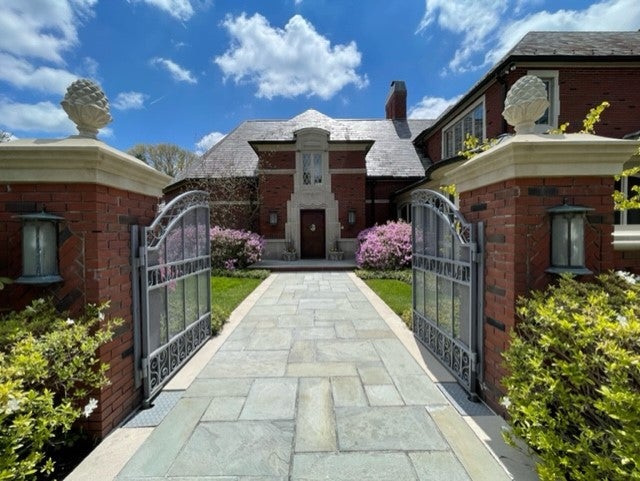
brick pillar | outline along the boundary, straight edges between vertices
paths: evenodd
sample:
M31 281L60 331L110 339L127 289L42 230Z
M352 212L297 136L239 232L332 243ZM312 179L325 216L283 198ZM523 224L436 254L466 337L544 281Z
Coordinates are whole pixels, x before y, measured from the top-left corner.
M149 225L155 216L158 199L170 178L132 157L93 139L72 138L53 141L22 140L0 144L0 267L0 276L18 278L21 272L21 223L14 215L44 210L64 218L59 225L59 267L63 282L44 286L10 284L0 291L0 306L14 310L21 309L34 298L51 296L60 310L69 310L73 316L82 311L87 303L112 302L107 315L125 319L112 341L99 350L101 360L110 364L108 375L112 383L96 395L100 405L87 421L87 428L98 437L103 437L137 407L140 401L140 390L134 383L132 288L132 276L130 255L130 225Z
M614 213L611 195L614 189L614 175L621 172L624 164L637 148L637 142L604 138L580 133L559 136L539 135L517 135L474 158L446 174L445 183L457 184L461 212L471 222L483 222L485 227L484 269L483 356L481 395L496 411L504 412L498 401L505 393L500 381L506 373L501 355L508 346L510 332L517 324L516 307L518 298L544 288L556 279L556 275L547 273L551 258L550 219L547 209L566 202L591 208L585 224L585 266L595 273L622 268L640 273L640 251L628 252L615 251L613 245L613 231Z

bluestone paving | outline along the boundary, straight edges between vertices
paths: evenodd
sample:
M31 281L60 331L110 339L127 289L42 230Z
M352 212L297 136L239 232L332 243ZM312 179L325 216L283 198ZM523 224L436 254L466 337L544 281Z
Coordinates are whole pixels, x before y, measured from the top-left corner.
M117 480L261 481L308 480L356 481L441 481L508 481L511 477L441 392L433 378L420 365L396 335L400 319L389 320L381 315L380 306L370 303L371 295L351 273L274 273L267 282L267 287L251 306L242 308L243 315L206 362L193 376L175 407L139 446L119 472Z

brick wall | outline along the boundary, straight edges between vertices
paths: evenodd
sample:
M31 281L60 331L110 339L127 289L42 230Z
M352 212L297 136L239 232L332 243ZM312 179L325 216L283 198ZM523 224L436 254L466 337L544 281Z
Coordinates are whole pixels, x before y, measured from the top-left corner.
M285 237L285 224L287 220L287 203L290 199L294 186L294 179L293 174L271 174L271 175L264 173L261 177L259 187L260 208L259 215L259 233L269 239L281 239ZM272 210L278 213L278 224L274 226L269 224L269 215Z
M499 380L506 374L502 364L502 353L508 346L509 333L517 323L515 308L518 297L543 288L555 279L554 275L544 272L550 265L550 220L546 209L562 204L565 199L572 204L583 205L595 209L588 214L585 229L585 266L595 273L615 269L624 269L640 274L640 255L636 252L616 252L612 246L613 216L613 179L609 177L562 177L544 179L534 178L512 179L460 194L460 210L470 222L484 222L485 228L484 258L485 262L484 279L485 284L483 329L484 339L484 378L482 393L485 400L495 409L502 412L499 401L504 392ZM587 281L591 276L583 276Z
M601 122L596 125L596 133L601 136L619 138L638 130L638 122L640 118L640 89L634 87L640 84L640 69L633 67L576 66L566 65L543 67L533 64L528 67L519 67L509 73L505 78L507 89L530 70L557 70L559 74L558 82L560 103L559 124L569 122L568 132L576 132L583 128L582 122L589 110L604 101L608 101L611 105L601 116ZM486 137L494 138L505 132L505 125L501 115L504 105L505 87L496 80L481 93L485 96L485 115ZM441 160L441 130L454 116L426 137L421 147L425 155L434 162ZM509 127L506 131L513 133L513 128Z
M369 227L377 223L384 224L389 220L393 220L397 218L397 213L396 204L391 201L392 197L395 192L404 188L410 185L420 179L416 178L401 179L395 178L368 178L366 188L366 226Z
M134 387L134 376L130 240L130 224L148 225L154 218L157 198L96 184L66 184L62 183L24 184L0 184L0 272L14 279L21 274L21 227L19 219L12 217L17 214L42 210L64 217L59 226L59 265L63 282L43 287L12 284L0 292L0 305L19 310L36 297L52 296L59 308L78 314L87 303L99 303L110 299L111 305L107 315L126 319L124 325L119 328L113 341L101 348L99 352L101 359L111 365L108 375L112 384L95 396L99 402L98 408L88 420L87 426L95 435L104 436L139 405L140 391Z

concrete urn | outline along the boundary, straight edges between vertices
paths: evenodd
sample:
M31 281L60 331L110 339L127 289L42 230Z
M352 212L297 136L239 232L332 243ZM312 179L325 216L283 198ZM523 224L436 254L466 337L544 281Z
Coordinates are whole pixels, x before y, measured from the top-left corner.
M544 82L536 76L528 75L517 80L507 94L505 101L505 107L502 114L506 121L514 127L517 134L524 134L535 133L535 122L542 116L549 105L546 88Z
M61 102L61 105L71 120L76 124L80 137L96 138L99 129L111 122L112 118L110 114L108 99L104 93L98 85L90 80L86 79L79 79L71 84L68 88L64 98Z

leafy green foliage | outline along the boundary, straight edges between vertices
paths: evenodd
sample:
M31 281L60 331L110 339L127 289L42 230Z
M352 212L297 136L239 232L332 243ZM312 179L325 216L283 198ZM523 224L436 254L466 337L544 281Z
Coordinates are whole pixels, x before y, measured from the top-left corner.
M105 373L109 366L100 362L95 351L112 338L114 327L121 323L120 319L104 320L104 312L109 304L97 306L89 305L85 315L77 319L72 319L58 313L51 302L39 298L22 311L10 313L0 320L0 480L25 480L46 479L55 470L55 462L45 454L53 445L69 438L73 423L83 415L88 417L97 405L96 399L88 399L91 391L109 384Z
M484 139L481 143L479 138L471 134L466 133L463 143L463 149L457 153L458 155L463 157L466 159L470 159L480 153L490 149L492 147L499 141L494 138L490 138Z
M215 277L243 278L248 279L257 279L264 280L269 276L271 272L266 269L236 269L232 270L220 269L212 269L211 275Z
M615 209L620 211L632 209L640 209L640 186L636 185L630 187L629 191L626 193L621 191L615 190L613 194L614 206ZM636 175L640 170L640 166L625 169L620 175L615 176L615 180L619 181L623 178L627 178ZM640 155L640 150L639 148L637 155Z
M158 170L172 177L176 177L180 173L186 170L199 160L199 156L192 152L184 149L174 144L163 143L159 144L136 144L126 152Z
M603 100L599 105L595 107L590 109L583 120L583 129L579 132L581 133L595 134L595 124L601 121L600 116L604 110L610 106L609 102Z
M364 280L375 279L392 279L400 281L410 285L412 284L412 269L392 270L380 270L358 269L354 271L358 277Z
M512 335L510 347L504 354L509 374L502 380L508 394L502 401L509 414L511 430L505 436L508 442L520 437L541 457L538 472L542 481L640 480L640 281L630 273L600 274L594 283L580 283L569 277L562 277L558 284L519 302L518 311L521 321Z

